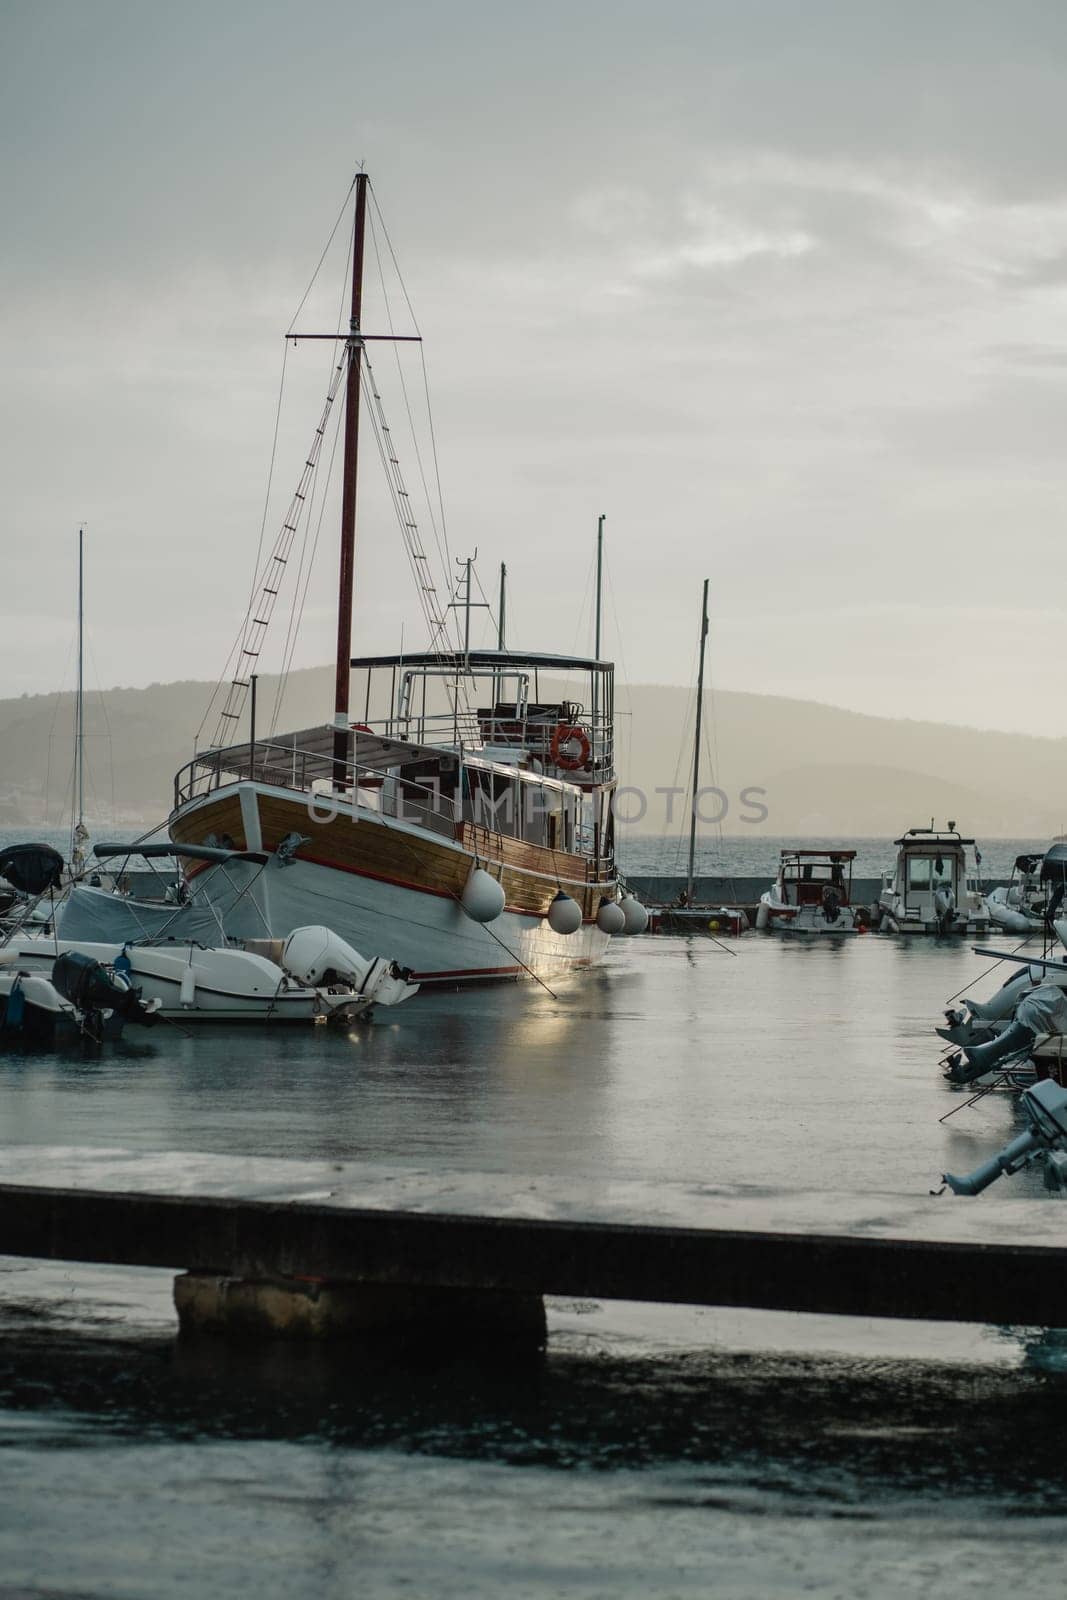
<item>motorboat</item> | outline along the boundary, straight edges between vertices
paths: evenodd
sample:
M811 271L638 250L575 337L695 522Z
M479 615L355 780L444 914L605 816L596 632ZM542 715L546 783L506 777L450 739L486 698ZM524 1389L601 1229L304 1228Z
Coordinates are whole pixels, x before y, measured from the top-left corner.
M773 885L761 895L756 922L757 929L786 931L800 935L853 935L863 925L851 904L852 870L856 852L851 850L787 849L781 851L778 872Z
M991 920L977 874L979 860L973 839L963 838L952 821L946 830L911 828L894 842L897 850L895 865L885 873L879 898L880 926L884 931L907 934L982 936L988 932Z
M284 940L251 942L244 947L206 947L195 941L164 939L154 943L75 941L50 937L12 939L7 956L23 972L44 979L72 952L121 974L162 1017L185 1022L304 1023L324 1021L346 1025L369 1015L373 1006L392 1007L413 996L418 988L395 962L379 957L367 960L323 926L310 926L295 930Z
M992 923L1003 931L1018 934L1040 932L1045 928L1046 886L1040 873L1044 858L1041 854L1025 853L1016 857L1010 882L994 889L984 899Z

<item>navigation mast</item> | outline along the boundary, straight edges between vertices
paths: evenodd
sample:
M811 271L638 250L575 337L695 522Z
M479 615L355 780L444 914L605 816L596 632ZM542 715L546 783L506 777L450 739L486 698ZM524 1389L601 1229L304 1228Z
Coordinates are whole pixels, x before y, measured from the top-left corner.
M694 872L699 787L703 697L706 643L708 632L708 602L709 580L705 579L703 584L702 617L700 641L694 743L690 829L687 878L687 904L693 904Z
M361 171L356 177L350 317L345 407L345 428L341 522L333 755L335 789L344 788L349 744L349 701L356 520L362 352L361 329L367 174Z
M70 847L70 876L79 875L85 863L85 846L89 836L84 823L84 525L78 531L77 636L77 669L74 715L74 755L73 812Z

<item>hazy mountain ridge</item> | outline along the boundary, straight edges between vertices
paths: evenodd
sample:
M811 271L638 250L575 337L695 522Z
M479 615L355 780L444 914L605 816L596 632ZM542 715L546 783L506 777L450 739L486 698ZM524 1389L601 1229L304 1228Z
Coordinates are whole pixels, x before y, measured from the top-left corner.
M1067 741L939 724L874 717L814 702L720 690L711 699L701 785L717 786L726 797L725 830L748 831L757 801L767 808L766 831L795 835L877 835L952 817L968 832L989 836L1043 836L1063 831L1067 805L1061 798ZM190 759L212 686L204 681L187 680L140 689L118 688L86 697L87 811L99 822L156 822L170 809L173 774ZM62 821L69 815L73 695L67 694L0 700L0 821L15 825ZM692 691L663 685L617 686L619 780L647 796L647 809L633 830L660 834L672 828L665 789L686 785L691 759ZM284 731L327 721L332 697L332 668L320 667L291 674L279 726ZM259 736L269 729L278 679L264 676L259 685ZM703 803L709 824L723 807L723 801L710 794ZM626 797L630 814L640 810L639 796ZM676 796L672 822L676 827L683 802ZM743 790L765 793L741 802Z

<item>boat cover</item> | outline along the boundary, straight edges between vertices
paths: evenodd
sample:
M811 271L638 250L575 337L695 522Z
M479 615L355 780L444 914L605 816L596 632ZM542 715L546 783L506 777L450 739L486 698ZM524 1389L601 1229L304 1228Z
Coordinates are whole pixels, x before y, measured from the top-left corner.
M60 885L64 864L63 857L49 845L41 843L28 843L9 846L0 851L0 875L16 889L29 895L38 896Z
M162 938L215 946L221 942L220 920L209 908L195 904L175 906L135 900L90 887L74 886L56 914L56 933L62 940L101 943L139 943Z
M1067 996L1059 985L1044 983L1029 991L1019 1002L1016 1012L1016 1020L1036 1034L1041 1033L1059 1035L1067 1034Z

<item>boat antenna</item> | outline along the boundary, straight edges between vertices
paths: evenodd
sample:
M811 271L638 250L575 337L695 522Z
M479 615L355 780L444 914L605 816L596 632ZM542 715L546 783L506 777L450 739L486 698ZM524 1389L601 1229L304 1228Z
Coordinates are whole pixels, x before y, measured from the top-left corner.
M595 625L594 656L596 660L600 660L601 644L602 597L603 556L603 541L605 514L601 514L598 519L596 566Z
M699 784L704 678L706 643L708 632L708 600L709 580L705 579L703 584L702 617L700 640L694 742L693 771L687 881L687 903L692 904L694 884L694 872Z
M506 618L506 591L507 565L501 561L500 568L499 601L498 608L498 650L502 652L505 650Z
M356 176L353 234L350 321L348 334L340 549L333 755L333 789L344 789L349 743L348 719L351 669L351 645L355 550L362 348L361 328L366 204L368 177L362 169Z
M447 610L462 610L464 614L464 660L467 671L469 672L471 609L491 609L487 601L472 602L472 569L478 555L477 547L472 555L465 558L456 558L456 564L461 570L461 576L457 579L456 590L457 598L449 603ZM462 599L458 597L462 588Z

